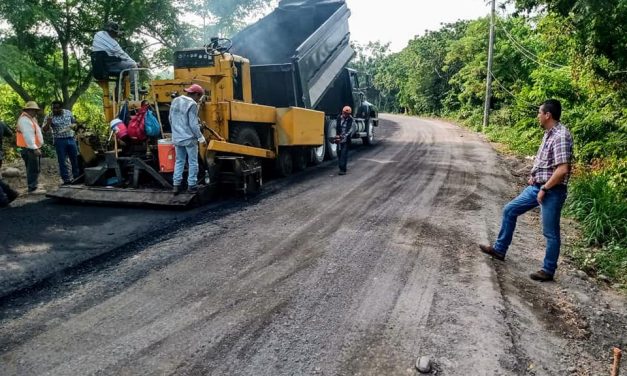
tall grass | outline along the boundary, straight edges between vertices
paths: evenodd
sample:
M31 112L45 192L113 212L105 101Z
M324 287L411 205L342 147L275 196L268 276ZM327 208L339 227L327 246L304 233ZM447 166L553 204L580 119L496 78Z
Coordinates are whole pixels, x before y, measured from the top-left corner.
M606 275L625 285L627 284L627 159L618 160L614 159L595 164L586 168L580 168L569 187L569 196L566 206L566 214L572 216L581 224L585 243L592 248L574 250L573 255L576 262L582 267L588 271Z
M591 168L577 174L571 184L569 190L570 198L567 203L567 213L577 219L582 225L584 232L585 239L589 245L602 245L608 243L613 243L623 246L627 246L627 189L624 185L624 178L622 174L627 172L618 170L621 164L617 162L611 162L610 166L604 166L599 169Z

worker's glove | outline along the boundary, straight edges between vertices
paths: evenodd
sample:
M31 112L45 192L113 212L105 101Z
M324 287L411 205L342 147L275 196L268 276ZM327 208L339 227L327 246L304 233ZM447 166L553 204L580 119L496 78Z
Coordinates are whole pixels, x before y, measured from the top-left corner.
M198 143L203 144L207 143L206 142L206 140L204 136L205 135L201 135L201 137L197 139Z

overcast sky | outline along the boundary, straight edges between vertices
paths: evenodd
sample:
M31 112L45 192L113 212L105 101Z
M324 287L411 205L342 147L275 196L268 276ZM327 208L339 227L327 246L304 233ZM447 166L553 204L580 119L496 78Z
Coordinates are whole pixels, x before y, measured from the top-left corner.
M490 10L486 0L346 0L351 12L349 23L352 40L362 44L373 41L391 42L391 51L397 52L404 48L409 40L416 35L423 35L425 30L438 30L441 23L449 23L461 19L474 19L488 15Z

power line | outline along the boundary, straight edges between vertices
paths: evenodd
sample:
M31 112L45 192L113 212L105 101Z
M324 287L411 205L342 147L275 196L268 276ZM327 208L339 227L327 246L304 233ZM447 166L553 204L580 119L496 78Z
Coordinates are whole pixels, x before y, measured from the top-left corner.
M499 19L499 29L505 33L507 39L513 44L514 48L526 57L531 60L540 65L547 66L554 68L568 68L569 66L556 63L542 58L536 55L531 51L526 48L511 35L501 21ZM544 62L540 61L543 60Z
M520 99L513 93L502 84L501 84L500 80L497 79L492 71L488 72L492 77L494 82L504 91L514 98L516 101L520 102ZM521 103L530 108L537 109L538 106L536 105L531 104L527 102L523 102Z
M499 28L505 32L507 38L514 44L514 47L526 57L540 65L551 65L558 68L568 68L571 66L556 63L538 56L533 52L527 49L522 43L518 41L510 34L508 32L505 26L501 20L497 16L497 21L499 24ZM609 76L625 74L627 73L627 70L620 70L618 71L608 72ZM503 11L502 17L507 17L507 14ZM542 63L540 60L541 60L547 63ZM490 0L486 1L486 5L487 4ZM524 52L520 50L524 50Z

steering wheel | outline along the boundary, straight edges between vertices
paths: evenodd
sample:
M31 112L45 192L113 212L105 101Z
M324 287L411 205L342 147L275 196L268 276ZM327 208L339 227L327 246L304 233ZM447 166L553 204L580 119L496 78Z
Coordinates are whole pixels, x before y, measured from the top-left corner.
M219 38L215 37L211 39L209 44L205 45L205 50L208 54L213 56L222 54L228 52L232 46L232 41L227 38Z

